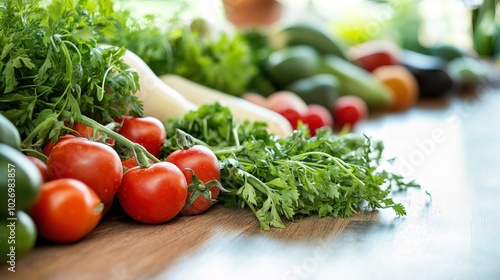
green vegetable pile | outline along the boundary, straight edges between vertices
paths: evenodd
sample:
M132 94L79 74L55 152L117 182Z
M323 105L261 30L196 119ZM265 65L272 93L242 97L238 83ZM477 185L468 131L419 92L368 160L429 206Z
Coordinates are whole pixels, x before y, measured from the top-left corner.
M398 216L406 214L404 206L399 203L395 203L389 195L393 187L404 189L410 187L420 187L414 182L405 182L401 176L380 169L382 162L383 144L361 135L349 134L335 135L328 129L320 130L315 137L310 137L307 128L300 128L285 139L268 134L263 123L240 123L235 120L228 108L216 103L203 106L181 118L171 120L165 123L167 135L174 135L176 130L180 129L193 137L195 142L208 146L214 151L220 161L222 170L221 183L228 192L221 193L219 199L225 206L249 207L260 222L260 227L266 230L272 227L284 228L283 216L289 220L302 216L316 215L323 217L328 215L336 217L348 217L359 211L364 201L370 209L392 208ZM167 154L179 148L174 137L167 140L163 152Z
M40 0L7 0L0 7L0 74L0 110L18 129L23 140L23 147L34 147L43 145L49 138L55 141L67 128L64 124L62 114L67 113L66 119L79 121L83 114L101 123L108 123L127 112L132 115L142 115L142 108L135 94L138 87L138 74L120 59L125 52L125 47L104 49L98 43L98 38L105 35L109 36L113 33L114 27L107 17L112 13L112 2L108 0L92 1L79 1L55 0L46 5Z
M230 94L238 96L246 92L252 80L258 73L258 66L254 58L254 54L245 32L235 32L231 35L227 32L215 32L208 22L200 18L196 18L189 22L182 21L177 13L166 19L153 15L148 15L143 18L137 18L132 15L130 10L124 9L116 9L112 15L116 31L114 35L101 38L102 41L113 45L124 46L136 54L144 60L156 75L175 74L211 88Z

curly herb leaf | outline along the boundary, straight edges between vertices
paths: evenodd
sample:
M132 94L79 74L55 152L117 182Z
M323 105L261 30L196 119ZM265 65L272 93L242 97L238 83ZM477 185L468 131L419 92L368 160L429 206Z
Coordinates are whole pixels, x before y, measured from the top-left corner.
M112 36L101 38L106 42L117 45L122 45L136 54L144 60L157 76L170 73L182 76L200 84L234 95L240 95L246 92L255 76L259 74L258 63L254 57L254 51L243 32L218 32L216 36L207 36L206 34L209 24L202 19L196 18L189 22L180 19L184 6L168 19L153 15L147 15L143 18L135 18L128 9L116 10L113 16L117 32Z
M320 130L315 137L310 137L308 130L302 126L286 138L280 138L268 133L262 123L239 123L234 120L228 108L216 103L203 106L181 118L173 119L164 123L168 135L174 133L175 129L181 129L195 138L198 143L209 146L216 154L220 160L222 184L228 192L221 193L219 199L225 206L249 207L258 219L262 229L273 227L284 228L283 218L291 220L297 217L315 215L321 216L348 217L359 211L362 203L366 203L370 209L392 208L397 215L407 215L404 206L393 201L389 196L393 186L403 189L410 187L420 187L414 182L405 182L402 177L381 168L383 144L366 136L353 134L334 135L330 129ZM176 142L166 141L163 153L169 153L177 148Z
M88 1L54 0L49 3L39 0L7 0L0 10L0 54L0 111L15 124L21 134L25 148L41 145L50 138L54 140L63 132L61 112L69 112L70 121L79 120L83 114L101 123L109 123L129 110L132 115L142 115L142 106L134 94L138 88L138 75L121 60L126 48L117 48L101 49L97 39L104 34L109 34L114 27L109 19L113 4L111 0Z

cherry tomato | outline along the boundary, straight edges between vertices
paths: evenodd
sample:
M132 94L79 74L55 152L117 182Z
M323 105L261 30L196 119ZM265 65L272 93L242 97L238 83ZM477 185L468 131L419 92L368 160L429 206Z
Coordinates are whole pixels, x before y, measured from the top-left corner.
M92 127L83 124L78 122L74 122L72 129L76 131L76 133L71 131L70 135L74 135L78 137L82 137L87 138L87 139L101 142L105 142L107 144L111 146L115 146L115 141L114 139L105 137L102 133L98 132L95 139L94 136Z
M122 165L125 170L127 170L137 166L139 166L134 156L131 157L127 159L122 161ZM152 164L153 162L152 160L148 158L149 163Z
M341 129L348 125L350 126L350 130L353 129L358 122L366 118L368 114L368 109L367 105L364 100L356 96L346 96L338 97L332 109L335 123L336 127Z
M134 167L137 167L138 165L137 161L136 161L135 157L131 156L133 157L131 157L127 159L122 161L122 167L123 167L125 171Z
M85 138L79 137L67 139L57 144L50 154L47 164L47 173L50 180L62 178L73 178L81 181L93 189L104 204L106 208L108 208L121 183L123 173L121 160L114 149L105 144L91 141Z
M308 108L307 104L300 96L293 92L284 90L275 92L268 96L267 100L266 107L273 111L277 112L286 108L292 108L296 110L299 114L303 114L307 112Z
M166 222L172 219L182 210L187 198L187 182L185 177L181 170L173 164L168 162L159 162L152 165L146 168L135 167L128 170L124 173L122 183L117 195L120 205L127 215L140 222L148 224L157 224Z
M47 165L45 162L38 158L31 156L27 156L28 159L32 161L40 172L42 179L43 182L47 182L48 181L47 170Z
M43 153L47 156L49 156L53 149L56 144L60 142L64 141L68 139L75 138L76 136L74 135L68 134L60 137L59 138L56 143L52 142L48 142L43 149Z
M147 117L139 118L128 116L124 116L122 126L118 132L123 136L133 142L137 143L141 145L150 153L156 157L160 157L160 150L163 144L166 139L166 132L164 127L160 120L152 117Z
M74 122L72 129L76 131L76 133L74 132L69 133L76 136L78 136L83 137L88 139L92 139L93 135L93 130L92 128L88 126L78 122Z
M81 181L73 179L58 179L42 184L40 197L30 209L29 214L35 222L39 235L47 239L55 242L64 243L74 242L82 238L95 228L101 218L103 206L100 200L94 191Z
M333 127L333 118L329 110L322 106L317 104L310 104L306 113L302 118L304 124L308 126L311 136L316 136L316 130L320 128L327 127Z
M295 108L289 107L283 107L279 109L276 112L280 114L286 118L292 127L293 129L297 129L298 123L302 118L302 117L299 111L298 112Z
M220 182L220 171L218 159L213 152L207 147L200 145L195 145L187 149L183 149L172 152L165 160L174 164L183 172L189 186L188 199L193 195L196 196L190 205L186 204L180 214L187 215L192 215L202 213L212 206L219 195L220 189L216 182ZM193 173L197 179L193 181Z

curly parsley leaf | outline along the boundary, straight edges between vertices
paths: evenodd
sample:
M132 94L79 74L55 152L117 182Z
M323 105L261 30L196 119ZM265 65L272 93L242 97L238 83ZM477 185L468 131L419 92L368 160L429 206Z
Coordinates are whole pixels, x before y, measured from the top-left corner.
M129 110L132 115L142 115L142 106L134 94L138 88L138 74L122 61L121 57L125 52L125 47L102 49L98 43L98 38L114 29L113 22L109 20L113 4L111 0L88 1L54 0L49 2L40 0L7 0L0 10L0 51L0 111L15 124L24 140L23 144L26 148L41 145L49 139L56 139L63 131L61 127L62 123L61 112L69 112L70 121L79 120L83 114L101 123L109 123Z
M174 133L175 129L181 129L195 138L198 143L209 146L216 154L220 160L222 184L228 192L221 193L219 199L225 206L249 207L259 221L262 230L272 227L284 228L283 219L293 220L297 217L315 215L321 216L348 217L358 212L364 202L370 210L392 208L398 216L406 214L404 206L389 197L393 185L402 189L420 186L414 182L405 182L401 176L381 169L383 144L363 135L350 134L336 135L329 129L320 130L315 137L311 137L306 127L301 127L286 138L280 138L268 133L262 123L238 123L232 116L228 108L216 103L199 107L198 111L193 111L180 118L172 119L164 123L168 134ZM163 153L169 153L177 148L176 142L166 141Z

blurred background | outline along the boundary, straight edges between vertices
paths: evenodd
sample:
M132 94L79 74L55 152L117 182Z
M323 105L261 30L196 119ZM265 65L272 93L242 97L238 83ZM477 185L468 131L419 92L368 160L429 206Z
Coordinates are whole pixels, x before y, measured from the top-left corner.
M476 94L500 85L500 31L499 0L242 0L117 0L115 19L118 28L108 43L125 46L140 56L157 75L176 74L197 83L228 94L245 98L260 105L266 105L262 98L281 91L287 91L296 94L308 104L320 104L333 113L340 96L358 96L372 112L401 112L411 109L425 99L442 99L459 93ZM287 116L291 123L296 124L296 117ZM258 93L257 97L248 93Z
M348 1L336 0L282 0L278 1L256 0L138 0L121 0L119 4L132 9L137 15L156 14L167 17L182 10L185 18L200 16L217 23L223 23L230 18L237 24L249 26L255 24L270 23L279 24L297 20L306 20L325 25L346 43L351 44L359 43L374 39L385 38L393 40L401 44L405 47L417 47L412 45L416 40L423 45L444 44L451 44L466 49L473 48L472 27L472 17L473 9L488 4L480 0L352 0ZM271 15L269 11L277 8L269 2L278 2L281 10ZM239 6L246 11L240 12L229 11ZM495 18L492 11L486 20ZM497 16L496 25L494 29L498 29L499 20ZM250 15L251 19L246 18Z

